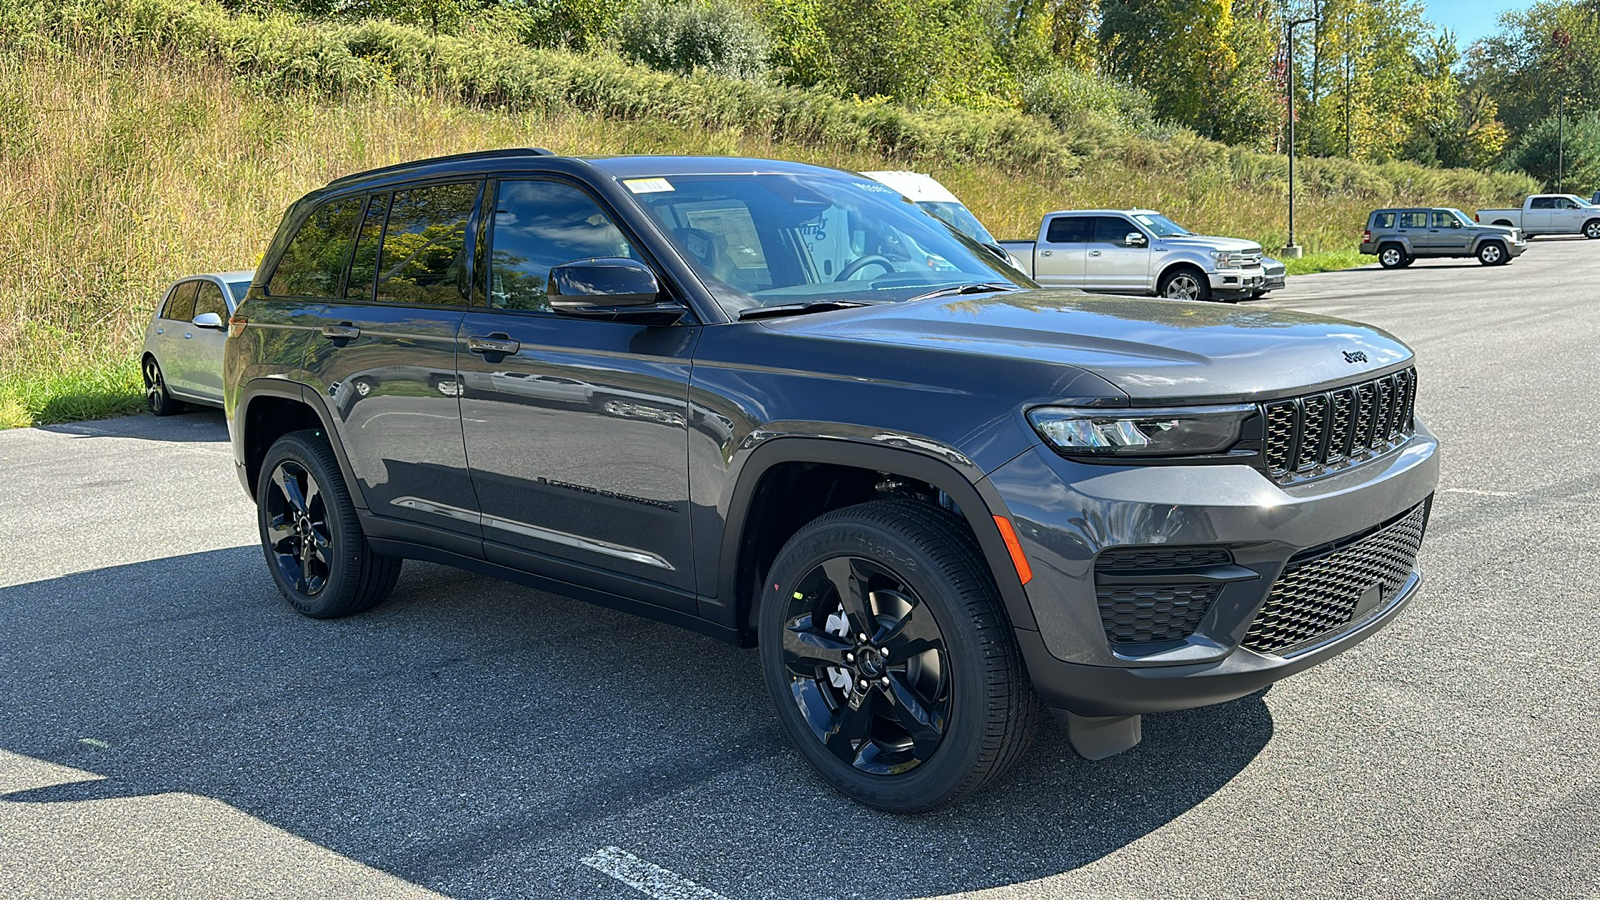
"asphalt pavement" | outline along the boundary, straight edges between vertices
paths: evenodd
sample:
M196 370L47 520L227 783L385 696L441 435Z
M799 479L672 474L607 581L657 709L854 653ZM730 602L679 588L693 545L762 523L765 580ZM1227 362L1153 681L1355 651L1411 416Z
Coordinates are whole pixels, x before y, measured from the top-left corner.
M294 614L275 592L256 544L252 507L236 481L220 413L134 418L0 433L0 897L414 896L631 898L990 897L1600 897L1600 459L1600 242L1542 239L1509 267L1440 261L1299 277L1261 305L1306 310L1377 323L1419 351L1419 413L1443 441L1443 475L1422 560L1428 579L1421 596L1386 631L1326 664L1231 704L1147 717L1141 746L1101 763L1078 759L1052 723L1008 779L961 806L922 817L888 817L841 800L806 769L783 737L761 685L755 653L631 616L437 566L409 563L391 603L353 619L317 623Z

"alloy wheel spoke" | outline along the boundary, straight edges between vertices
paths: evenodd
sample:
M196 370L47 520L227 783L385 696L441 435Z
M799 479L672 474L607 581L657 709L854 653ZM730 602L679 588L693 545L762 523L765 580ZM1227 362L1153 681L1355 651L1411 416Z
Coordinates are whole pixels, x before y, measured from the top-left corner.
M274 471L273 478L274 482L282 493L285 499L294 510L303 513L308 511L305 498L295 477L289 474L286 466L281 465Z
M860 569L855 559L847 557L837 557L821 564L825 576L834 587L853 630L871 632L875 616L866 590L867 576Z
M783 636L783 648L786 666L794 675L819 679L826 679L825 670L830 667L847 668L849 664L844 659L844 654L851 648L851 644L815 627L812 615L808 614L790 620L786 625Z
M874 637L874 643L887 648L893 658L900 659L911 653L922 652L941 641L942 635L932 617L923 604L915 602L899 619L881 630ZM912 644L926 645L914 650L910 649ZM909 603L911 598L905 598Z
M890 674L890 687L883 693L887 700L887 716L907 731L913 742L916 757L923 758L933 750L942 737L946 724L943 714L929 708L908 685L901 674Z
M309 549L311 557L321 562L325 566L332 565L327 554L331 544L330 539L320 530L320 526L313 526L310 533Z
M870 743L871 726L874 706L871 694L866 694L858 705L847 704L840 706L831 727L823 736L823 743L837 758L853 766L861 753Z
M314 503L320 497L320 489L316 481L307 473L305 476L305 487L302 496L305 511L310 512Z
M278 552L282 552L281 547L285 540L297 536L297 532L288 521L287 516L280 514L272 518L267 525L268 538L271 546Z

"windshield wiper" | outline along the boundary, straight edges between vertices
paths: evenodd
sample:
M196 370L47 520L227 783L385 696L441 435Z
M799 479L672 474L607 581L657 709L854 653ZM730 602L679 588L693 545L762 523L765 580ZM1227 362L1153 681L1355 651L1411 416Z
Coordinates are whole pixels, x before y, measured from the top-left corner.
M747 320L843 309L872 305L861 301L829 300L800 303L753 307L739 311L738 320Z
M911 298L906 302L911 302L940 296L955 295L961 295L1014 290L1017 286L1011 283L999 282L973 282L936 289Z

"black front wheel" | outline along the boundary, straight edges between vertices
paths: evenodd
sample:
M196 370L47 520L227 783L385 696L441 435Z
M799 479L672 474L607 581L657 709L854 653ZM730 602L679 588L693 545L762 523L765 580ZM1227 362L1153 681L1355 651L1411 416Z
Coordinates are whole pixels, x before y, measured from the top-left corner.
M142 371L147 408L156 416L172 415L182 411L183 404L172 396L166 386L160 365L154 357L146 357L143 362Z
M386 599L398 579L402 560L378 555L367 542L333 452L324 439L314 431L300 431L282 437L267 451L257 488L258 520L263 548L270 573L283 595L297 611L314 618L334 618L367 610Z
M781 721L803 756L834 787L859 802L893 813L923 812L949 803L995 780L1015 762L1030 741L1038 708L994 583L969 531L951 514L922 502L877 501L832 512L803 527L782 549L765 583L759 623L763 672Z

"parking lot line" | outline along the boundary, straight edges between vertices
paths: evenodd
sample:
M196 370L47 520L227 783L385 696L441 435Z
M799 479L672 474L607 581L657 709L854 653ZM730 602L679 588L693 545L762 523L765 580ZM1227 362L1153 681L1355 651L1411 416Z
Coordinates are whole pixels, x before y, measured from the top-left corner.
M597 850L579 860L585 865L595 869L657 900L728 900L724 895L700 886L683 876L644 860L617 846L609 846Z

